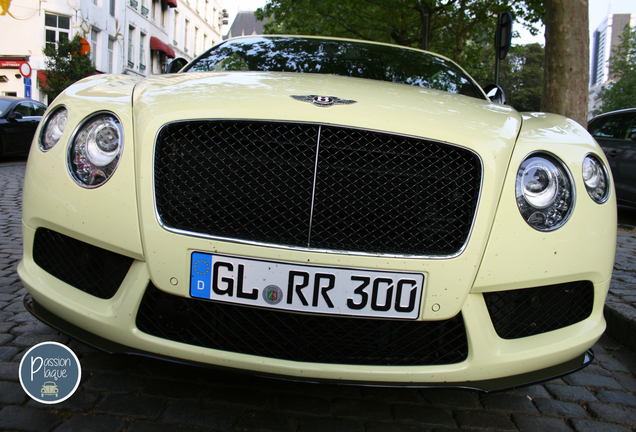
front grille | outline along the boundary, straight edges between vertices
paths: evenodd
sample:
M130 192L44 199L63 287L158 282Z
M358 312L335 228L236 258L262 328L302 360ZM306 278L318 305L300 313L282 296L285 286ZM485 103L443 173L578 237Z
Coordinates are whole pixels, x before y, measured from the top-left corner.
M484 295L487 307L497 334L504 339L515 339L535 335L562 328L579 322L589 317L592 313L594 298L594 288L592 282L586 281L573 282L525 289L486 293Z
M36 264L51 275L80 290L97 297L104 299L112 298L120 286L133 262L132 258L120 255L83 242L45 228L39 228L36 232L33 247L33 257Z
M155 187L157 211L163 223L170 228L212 236L296 247L363 252L443 256L457 254L467 241L477 204L481 182L481 163L477 155L468 150L451 145L377 132L309 124L228 121L190 121L168 124L159 132L155 153Z
M161 338L192 345L233 352L287 360L334 364L407 366L418 365L436 365L457 363L467 359L468 350L466 334L461 314L447 321L422 322L418 321L398 321L300 314L268 309L261 309L178 297L162 292L151 284L144 295L136 320L137 326L141 331Z

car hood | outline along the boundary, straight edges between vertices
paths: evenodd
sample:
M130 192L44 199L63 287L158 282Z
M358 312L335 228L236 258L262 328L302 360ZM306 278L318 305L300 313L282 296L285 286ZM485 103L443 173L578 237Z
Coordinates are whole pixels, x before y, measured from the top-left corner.
M521 117L514 109L475 98L407 85L330 75L266 72L207 72L152 76L138 83L135 88L133 101L135 116L139 119L152 118L161 124L188 119L242 119L308 122L348 126L416 136L462 145L480 151L486 146L498 150L513 144L521 124ZM355 101L356 103L323 107L291 97L311 95L333 97Z

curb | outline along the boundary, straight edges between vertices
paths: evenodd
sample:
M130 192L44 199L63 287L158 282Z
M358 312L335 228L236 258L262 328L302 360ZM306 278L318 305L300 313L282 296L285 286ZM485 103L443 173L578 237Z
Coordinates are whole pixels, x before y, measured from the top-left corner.
M606 334L616 341L626 346L631 350L636 352L636 311L632 306L621 303L606 303L604 309L604 315L607 323Z

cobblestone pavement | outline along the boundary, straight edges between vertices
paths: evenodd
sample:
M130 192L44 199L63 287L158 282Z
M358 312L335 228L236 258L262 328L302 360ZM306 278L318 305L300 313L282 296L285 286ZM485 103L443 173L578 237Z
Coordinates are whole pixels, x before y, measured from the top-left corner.
M176 431L290 431L369 432L392 431L543 431L612 432L636 430L636 356L628 349L605 336L593 348L596 354L595 363L580 372L543 384L503 393L487 394L463 390L425 390L308 384L266 379L129 356L110 356L78 343L40 323L24 310L22 299L26 292L17 276L16 267L21 255L20 208L24 161L0 163L0 430L41 431L151 432ZM76 394L61 404L46 405L30 400L21 388L18 378L19 361L25 350L42 341L57 341L68 344L79 356L83 370L82 382ZM632 300L619 287L636 282L628 267L632 262L636 233L621 233L615 283L612 288L611 303L622 304Z

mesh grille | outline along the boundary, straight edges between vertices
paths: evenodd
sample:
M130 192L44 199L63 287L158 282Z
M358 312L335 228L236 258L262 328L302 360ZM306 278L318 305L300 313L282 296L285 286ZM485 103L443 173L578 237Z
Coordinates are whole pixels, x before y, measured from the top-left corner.
M193 121L169 124L162 129L157 140L155 163L155 185L157 209L164 224L172 228L214 236L300 247L379 253L410 254L442 256L457 253L467 241L477 203L481 181L481 164L475 153L454 146L394 135L336 127L305 124L223 121Z
M377 320L319 315L308 315L261 309L183 298L164 293L150 284L139 308L136 323L141 331L162 338L193 345L233 352L288 360L334 364L379 365L432 365L458 363L466 359L468 350L463 320L461 314L450 320L430 322Z
M108 299L113 297L123 281L134 259L111 252L44 228L40 228L36 231L33 249L33 255L35 263L48 273L68 284L91 295L104 299Z
M497 334L504 339L515 339L543 333L565 327L581 321L589 317L592 313L594 298L594 288L592 283L588 281L575 282L525 289L488 293L484 294L487 307Z

